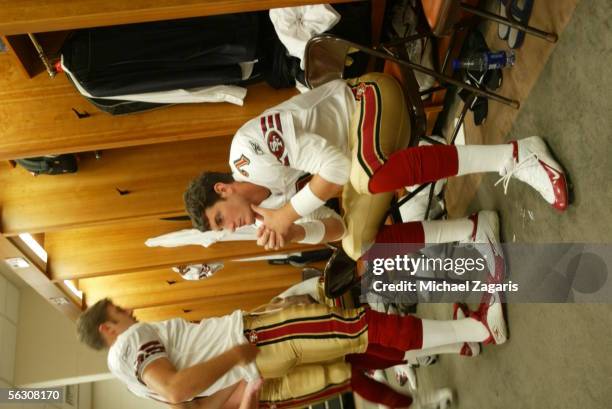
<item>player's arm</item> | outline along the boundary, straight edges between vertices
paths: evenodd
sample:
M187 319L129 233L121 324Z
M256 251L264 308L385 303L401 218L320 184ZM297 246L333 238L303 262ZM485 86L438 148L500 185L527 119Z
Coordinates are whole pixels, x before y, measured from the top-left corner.
M323 206L313 212L307 217L299 219L290 226L286 235L282 236L264 226L259 227L257 244L263 246L268 250L281 248L286 244L290 242L308 244L316 244L330 242L339 240L344 237L346 230L344 222L341 217L333 210L326 206ZM259 209L261 213L273 212L273 210Z
M319 221L323 224L324 230L324 235L317 243L324 243L336 241L342 238L345 233L345 227L343 222L336 218L326 218ZM307 222L303 224L299 224L295 223L291 226L290 231L288 236L291 242L296 243L305 241L306 230L310 227L307 223L317 223L315 222ZM311 244L317 244L316 242Z
M310 181L291 201L287 203L281 208L277 210L266 212L264 216L259 210L260 208L255 205L253 209L262 216L264 223L268 228L277 232L284 236L288 233L289 227L295 221L322 206L326 201L339 195L342 191L342 185L328 181L323 177L319 175L314 175Z
M257 346L249 344L243 344L232 348L216 357L184 369L177 370L168 358L160 358L153 361L143 369L142 378L146 385L165 399L169 403L176 404L190 400L211 386L228 371L236 365L246 364L254 360L258 352Z

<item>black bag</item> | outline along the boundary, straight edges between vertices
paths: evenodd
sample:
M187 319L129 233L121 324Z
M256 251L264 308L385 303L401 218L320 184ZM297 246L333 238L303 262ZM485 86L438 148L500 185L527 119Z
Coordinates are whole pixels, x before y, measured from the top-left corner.
M75 31L64 44L61 51L64 64L80 84L94 97L108 97L119 95L165 91L183 88L187 89L222 84L239 84L242 80L242 72L238 64L257 59L256 54L260 19L258 13L241 13L180 20L92 28Z
M54 175L68 173L75 173L77 170L77 159L75 154L63 154L62 155L52 156L46 156L18 159L15 162L36 176L42 174Z

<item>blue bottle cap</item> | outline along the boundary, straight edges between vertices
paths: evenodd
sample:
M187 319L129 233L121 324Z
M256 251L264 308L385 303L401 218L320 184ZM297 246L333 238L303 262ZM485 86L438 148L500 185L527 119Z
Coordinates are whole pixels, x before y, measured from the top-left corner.
M453 59L451 63L452 69L455 71L459 70L461 68L461 64L460 60L456 59Z

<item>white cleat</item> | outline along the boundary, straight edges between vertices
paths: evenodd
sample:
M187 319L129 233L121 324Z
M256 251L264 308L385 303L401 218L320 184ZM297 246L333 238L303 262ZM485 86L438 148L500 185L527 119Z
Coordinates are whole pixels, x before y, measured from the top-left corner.
M503 251L500 243L499 224L499 218L497 212L493 211L483 210L468 217L474 224L474 228L468 240L461 243L472 243L477 244L476 248L485 258L489 272L489 282L496 283L501 283L505 278L505 272L506 266Z
M503 315L503 310L500 296L498 292L492 293L485 293L481 302L480 307L477 313L472 313L472 316L480 321L487 329L489 333L489 337L482 344L494 344L498 345L506 342L508 338L506 321Z
M460 354L462 356L475 356L479 355L481 351L480 344L476 342L465 342L462 347ZM463 319L470 316L470 312L466 304L460 303L453 303L453 320Z
M542 138L534 136L517 141L509 142L513 147L513 156L500 171L501 178L495 184L503 183L504 192L507 192L509 181L513 177L528 184L538 191L542 197L556 209L563 212L568 206L568 190L566 176L561 166L554 158Z
M443 388L428 392L420 392L414 396L414 400L411 406L411 409L448 409L452 406L453 400L453 393L451 389L447 388Z

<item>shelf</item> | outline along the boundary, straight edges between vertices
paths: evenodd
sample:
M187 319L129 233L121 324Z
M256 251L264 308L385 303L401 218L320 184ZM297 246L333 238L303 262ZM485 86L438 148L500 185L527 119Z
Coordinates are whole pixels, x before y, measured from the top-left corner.
M186 214L183 203L182 196L189 181L205 170L216 171L230 171L227 162L231 137L218 137L205 140L195 140L103 151L98 161L92 153L79 154L79 171L73 174L33 176L21 167L10 168L7 163L0 163L0 192L1 232L7 236L26 232L34 233L120 222L129 219L159 218Z
M215 297L207 297L203 296L200 300L196 301L183 302L165 306L137 309L133 312L138 321L149 322L178 318L182 318L189 321L198 322L204 318L216 317L229 314L238 309L245 311L250 311L268 302L274 297L287 288L280 288L275 289L271 289L245 294L239 294Z
M269 265L266 260L255 262L226 262L224 267L213 276L204 280L192 281L184 280L180 275L169 268L151 271L82 279L78 281L78 288L86 294L86 299L89 305L105 297L109 297L124 308L134 309L163 306L180 302L195 302L203 298L236 295L272 290L280 292L301 280L301 269L288 265ZM239 305L234 305L230 308L239 308Z
M344 3L350 0L329 0L324 2L320 0L261 0L255 1L235 0L151 0L112 1L98 0L56 0L52 1L42 0L0 0L0 9L2 13L0 19L0 34L22 34L72 29L184 18L242 12L265 10L273 8L286 7L323 3Z
M144 244L147 239L171 232L192 227L190 222L175 222L155 220L146 220L142 221L126 221L125 223L45 233L45 248L49 256L48 273L51 279L57 281L161 269L178 265L217 261L227 261L240 258L263 255L264 251L252 241L219 242L208 248L200 246L185 246L169 248L156 247L150 248ZM311 245L292 245L280 252L295 251L299 249L314 249Z
M130 115L115 116L99 111L77 92L62 74L51 80L46 74L40 74L29 80L24 78L21 71L7 55L1 55L0 60L0 119L2 135L0 139L0 160L5 160L51 154L72 153L204 138L231 135L243 124L267 109L284 101L297 93L295 89L275 90L265 84L250 85L243 107L225 103L184 104ZM92 116L80 119L73 113L73 108L80 112L88 112Z

